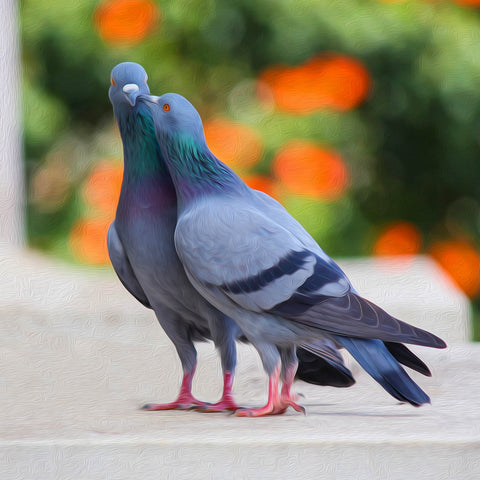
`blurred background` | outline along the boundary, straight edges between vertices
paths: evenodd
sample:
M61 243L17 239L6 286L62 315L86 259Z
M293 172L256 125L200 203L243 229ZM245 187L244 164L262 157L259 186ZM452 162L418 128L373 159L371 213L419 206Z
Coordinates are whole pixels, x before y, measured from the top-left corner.
M23 73L24 143L28 206L28 241L31 246L63 260L98 266L109 265L105 234L114 216L122 177L122 148L107 95L111 68L121 61L136 61L146 68L152 93L177 92L189 98L204 119L207 142L217 156L237 171L249 185L276 197L304 226L333 257L393 255L432 255L474 303L475 338L479 340L480 277L480 0L433 1L341 0L117 0L69 2L54 0L21 0L20 5Z

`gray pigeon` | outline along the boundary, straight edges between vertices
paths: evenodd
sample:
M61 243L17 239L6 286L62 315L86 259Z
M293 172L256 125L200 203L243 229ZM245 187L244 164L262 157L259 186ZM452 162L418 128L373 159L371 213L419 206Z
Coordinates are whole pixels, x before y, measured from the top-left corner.
M177 349L183 368L184 375L180 393L176 401L165 404L149 404L144 407L149 410L182 409L196 406L205 411L234 410L238 408L232 397L232 385L236 359L235 339L246 340L235 322L208 303L193 287L187 278L175 250L173 238L177 213L176 195L156 138L151 113L145 104L135 101L139 95L149 93L146 71L136 63L125 62L116 66L112 71L109 95L123 142L125 167L120 197L115 218L108 232L108 249L113 266L122 283L131 294L145 306L154 310L159 322ZM211 405L199 401L192 396L191 385L196 365L196 351L193 342L212 339L220 352L224 377L224 390L222 398L217 404ZM299 352L302 360L299 377L317 385L351 386L354 380L333 343L326 341L317 345L314 355L306 351Z
M358 295L344 273L303 228L278 202L249 188L234 172L213 155L206 144L201 118L193 106L182 96L170 93L157 97L142 95L140 99L152 112L158 141L176 190L178 206L178 217L175 232L175 246L190 281L208 301L237 322L245 335L258 351L269 378L269 396L266 406L236 411L238 416L255 416L282 413L290 406L298 411L302 410L291 390L296 368L295 346L302 346L314 352L317 341L327 338L337 346L346 348L370 375L393 397L416 406L429 402L429 398L408 375L398 362L413 355L401 342L440 348L447 346L441 339L430 333L393 318L379 307ZM283 386L279 392L279 378L283 370Z
M176 194L162 158L155 136L151 114L144 104L135 102L136 95L149 93L146 71L139 65L132 63L121 63L112 70L109 95L123 142L124 152L124 175L115 219L110 226L107 239L109 255L113 266L119 278L128 291L145 306L154 310L160 324L175 346L183 367L183 380L178 398L174 402L163 404L148 404L143 408L150 410L183 409L201 406L213 411L234 410L238 408L232 397L233 376L236 363L236 350L235 339L241 335L240 329L231 319L210 305L190 284L174 249L173 238L177 212ZM220 353L224 377L224 392L221 400L216 405L209 405L194 398L191 389L197 358L194 341L201 341L212 338Z

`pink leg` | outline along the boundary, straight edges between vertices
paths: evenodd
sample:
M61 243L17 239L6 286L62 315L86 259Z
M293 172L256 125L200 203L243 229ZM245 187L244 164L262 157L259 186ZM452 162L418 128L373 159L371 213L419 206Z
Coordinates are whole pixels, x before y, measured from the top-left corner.
M305 408L302 406L296 403L298 396L290 391L294 380L298 364L293 364L286 367L285 377L283 380L283 384L280 396L280 403L286 406L291 406L296 411L305 413Z
M224 384L223 393L222 397L219 402L209 405L208 404L204 407L200 407L195 410L205 413L231 411L235 411L239 409L239 407L236 403L233 398L232 392L233 380L233 373L226 371L224 373Z
M287 410L289 406L293 407L296 411L305 411L303 407L295 403L291 398L290 388L295 374L295 368L293 368L293 376L289 370L288 372L288 377L282 389L281 396L278 391L279 388L280 364L279 364L269 379L269 394L267 403L264 407L239 410L235 413L236 416L245 417L255 417L267 415L283 414Z
M280 364L278 364L272 375L269 378L269 388L268 399L267 403L264 407L248 409L238 410L234 415L241 417L254 417L268 415L275 413L275 407L279 400L278 395L278 391L280 371ZM282 412L276 412L279 413L284 413Z
M180 391L177 399L173 402L162 404L147 404L142 407L143 410L153 411L162 410L171 410L175 409L186 410L198 406L204 406L209 404L199 401L191 394L191 389L194 371L184 374Z

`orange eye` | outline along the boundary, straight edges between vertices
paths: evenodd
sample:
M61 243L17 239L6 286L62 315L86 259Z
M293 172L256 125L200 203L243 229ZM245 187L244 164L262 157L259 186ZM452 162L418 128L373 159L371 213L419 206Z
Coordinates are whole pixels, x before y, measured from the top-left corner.
M165 111L169 111L170 109L170 105L168 104L164 104L163 106L163 110Z
M116 86L116 84L113 78L113 75L110 80L111 80L111 82L112 86Z

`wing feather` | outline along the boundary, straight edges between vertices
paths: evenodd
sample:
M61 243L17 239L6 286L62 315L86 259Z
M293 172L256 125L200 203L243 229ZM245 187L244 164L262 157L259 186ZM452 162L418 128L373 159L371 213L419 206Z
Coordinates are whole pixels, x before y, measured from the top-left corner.
M148 308L152 308L148 299L136 277L129 261L125 253L123 246L117 233L114 222L113 221L109 228L107 236L107 245L110 258L115 271L120 280L124 286L138 301Z

